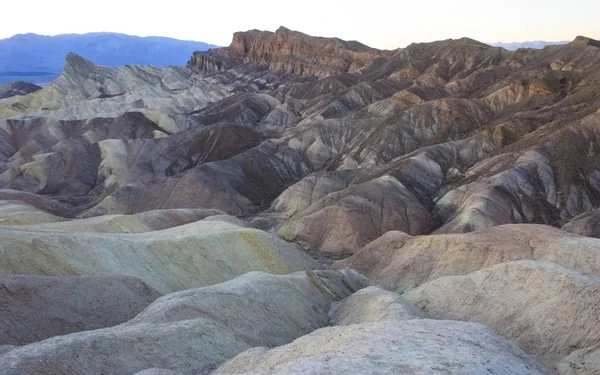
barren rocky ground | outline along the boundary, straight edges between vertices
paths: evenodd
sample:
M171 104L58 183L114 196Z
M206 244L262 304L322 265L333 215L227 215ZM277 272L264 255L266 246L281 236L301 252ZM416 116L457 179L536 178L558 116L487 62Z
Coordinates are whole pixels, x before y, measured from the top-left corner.
M568 44L510 51L466 38L411 45L386 52L352 41L314 37L280 27L275 33L254 30L235 34L229 47L194 53L187 66L161 69L148 66L103 67L69 53L62 76L42 89L21 83L0 90L0 191L0 374L600 374L600 175L600 42L581 36Z

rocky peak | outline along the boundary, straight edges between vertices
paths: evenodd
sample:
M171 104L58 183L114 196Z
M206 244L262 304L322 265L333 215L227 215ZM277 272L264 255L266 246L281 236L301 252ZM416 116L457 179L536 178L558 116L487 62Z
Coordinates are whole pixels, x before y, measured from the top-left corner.
M67 54L66 59L66 63L67 65L76 66L84 66L93 67L94 65L95 64L74 52L71 52Z
M204 52L194 52L191 58L188 62L187 66L197 73L204 75L210 75L218 72L227 70L237 64L243 61L232 54L229 48L220 48L218 49L214 49Z
M291 30L282 26L275 33L266 31L255 30L235 33L232 42L231 47L234 51L246 55L250 55L258 53L262 50L269 49L279 50L286 51L296 54L300 54L307 53L317 55L324 52L340 52L344 51L360 53L370 53L378 51L363 44L355 41L346 41L336 38L313 37L303 33Z
M321 77L336 74L357 72L366 66L377 56L390 56L390 52L377 50L355 41L346 41L336 38L313 37L281 26L276 32L254 30L235 33L231 45L227 48L195 53L189 65L199 73L209 74L229 68L237 63L248 62L254 62L274 70L281 70L297 74L317 76Z
M63 75L71 76L78 75L82 75L87 76L97 68L95 64L81 56L71 51L66 57L65 67L64 68Z
M588 37L582 36L577 36L571 44L576 45L600 47L600 41Z

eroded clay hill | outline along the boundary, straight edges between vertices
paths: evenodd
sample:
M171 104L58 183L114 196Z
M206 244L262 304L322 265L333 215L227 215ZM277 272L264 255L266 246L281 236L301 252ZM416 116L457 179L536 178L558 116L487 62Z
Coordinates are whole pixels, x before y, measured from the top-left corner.
M380 51L353 41L315 37L282 28L274 32L251 31L235 34L231 46L193 54L187 66L162 69L147 66L101 67L74 54L67 55L63 75L43 89L15 86L0 102L0 296L0 374L71 374L76 373L139 374L389 374L600 374L600 240L591 237L600 235L600 42L581 36L566 45L509 52L467 38L417 44L393 51Z
M413 234L466 232L507 223L540 223L559 227L600 205L598 177L598 89L600 50L592 40L581 37L567 45L511 52L466 39L412 45L396 51L379 51L355 42L312 37L283 28L274 33L254 31L235 34L231 47L196 53L187 67L160 69L131 66L115 69L102 68L75 55L69 55L63 75L51 85L32 94L1 100L0 184L2 188L22 191L60 200L69 216L133 213L164 208L210 208L238 216L257 215L261 225L310 248L337 254L351 253L391 229Z

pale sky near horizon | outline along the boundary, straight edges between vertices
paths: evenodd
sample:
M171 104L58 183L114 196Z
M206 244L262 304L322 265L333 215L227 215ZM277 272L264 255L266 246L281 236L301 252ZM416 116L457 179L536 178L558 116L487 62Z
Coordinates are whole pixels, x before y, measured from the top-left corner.
M559 1L555 0L489 0L485 1L465 0L450 1L436 0L404 1L385 0L355 1L308 0L289 2L271 0L241 1L237 0L204 2L185 0L156 1L124 0L105 0L92 2L68 0L31 0L27 1L11 1L1 6L0 38L6 38L19 33L35 33L45 35L107 31L143 36L166 36L180 39L201 41L223 46L229 45L233 32L254 29L275 31L280 25L315 36L334 36L347 40L357 40L373 47L389 49L403 47L412 42L423 42L467 36L484 42L506 42L540 40L549 41L573 40L578 34L600 39L600 1L584 0Z

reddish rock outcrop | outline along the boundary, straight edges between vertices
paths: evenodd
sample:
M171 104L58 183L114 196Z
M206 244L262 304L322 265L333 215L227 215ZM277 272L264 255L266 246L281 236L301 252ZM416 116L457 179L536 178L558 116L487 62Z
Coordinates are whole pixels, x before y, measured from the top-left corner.
M357 73L370 64L375 57L391 56L392 52L374 49L355 41L345 41L335 38L327 38L313 37L281 26L275 33L271 32L254 30L235 33L231 45L227 49L212 50L205 52L196 52L188 64L197 72L205 74L211 74L231 68L235 64L251 62L275 70L280 70L301 75L312 75L320 77L345 73Z

